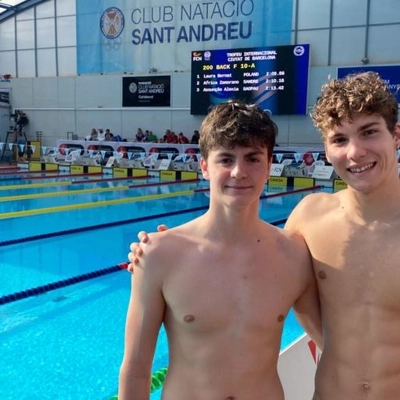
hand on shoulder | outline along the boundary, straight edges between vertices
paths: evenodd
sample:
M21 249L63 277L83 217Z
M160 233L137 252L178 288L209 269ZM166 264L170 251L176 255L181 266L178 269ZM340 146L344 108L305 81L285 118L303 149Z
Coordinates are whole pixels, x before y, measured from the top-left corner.
M149 234L145 231L140 231L137 236L138 236L139 242L132 242L130 245L130 251L128 254L129 266L128 264L127 270L132 273L134 272L134 266L139 264L143 255L143 250L144 244L148 243L149 239ZM168 230L167 226L163 224L157 226L157 232L162 232Z

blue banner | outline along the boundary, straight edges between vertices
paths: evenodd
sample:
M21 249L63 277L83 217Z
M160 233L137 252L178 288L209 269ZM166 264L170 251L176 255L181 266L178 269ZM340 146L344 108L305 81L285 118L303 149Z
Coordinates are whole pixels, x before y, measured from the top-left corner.
M338 68L337 74L338 78L342 78L350 74L364 72L368 71L377 72L380 76L386 83L389 89L396 97L398 103L400 103L400 65L384 66L373 66L365 65L367 66L354 67Z
M79 74L119 72L147 72L151 70L165 71L190 71L191 51L236 47L250 47L284 45L291 44L293 0L215 0L206 2L202 1L172 0L168 2L160 0L137 0L133 2L129 0L76 0L77 20L77 69Z

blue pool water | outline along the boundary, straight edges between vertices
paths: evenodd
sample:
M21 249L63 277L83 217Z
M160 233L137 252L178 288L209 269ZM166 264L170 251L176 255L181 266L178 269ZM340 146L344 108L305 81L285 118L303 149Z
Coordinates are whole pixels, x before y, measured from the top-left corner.
M63 186L60 178L47 179L42 182L53 182L55 186L38 188L28 186L42 181L3 181L0 177L0 297L50 283L106 268L126 261L130 242L135 241L138 230L154 231L160 222L172 227L202 214L209 201L207 192L184 194L178 192L208 187L206 182L171 184L80 194L81 189L98 189L114 186L157 184L158 179L138 180L127 182L113 181ZM25 400L47 399L68 400L106 400L117 393L118 372L122 357L125 318L130 291L130 276L125 270L114 273L0 306L0 396L2 400L14 399ZM310 192L305 192L261 200L260 216L270 222L286 218L297 202ZM282 347L285 347L299 337L303 332L291 312L286 319ZM154 372L168 364L168 356L165 332L161 329L153 365ZM1 201L1 197L22 196L47 193L46 197ZM137 201L136 197L167 194L175 196ZM91 207L104 201L130 199L134 201ZM28 212L35 210L33 215L8 217L6 213ZM47 237L38 236L59 232L66 234ZM75 209L64 211L60 207L74 205ZM7 186L25 184L20 188L6 189ZM161 393L152 393L152 400L159 399ZM106 227L100 225L112 222L120 225ZM56 196L54 194L69 190L66 194ZM67 230L79 230L70 235ZM33 237L38 240L21 241ZM279 192L287 189L273 188ZM90 227L94 229L78 231Z

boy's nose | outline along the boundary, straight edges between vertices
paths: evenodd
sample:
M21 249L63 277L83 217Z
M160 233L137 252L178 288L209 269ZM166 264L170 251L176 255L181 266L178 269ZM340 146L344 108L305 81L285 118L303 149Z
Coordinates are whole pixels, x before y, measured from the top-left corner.
M365 156L367 152L365 148L360 141L356 140L350 140L348 145L347 154L348 159L355 160L357 160Z
M237 161L234 166L232 170L231 175L236 178L241 178L245 177L247 173L246 170L245 163L240 161Z

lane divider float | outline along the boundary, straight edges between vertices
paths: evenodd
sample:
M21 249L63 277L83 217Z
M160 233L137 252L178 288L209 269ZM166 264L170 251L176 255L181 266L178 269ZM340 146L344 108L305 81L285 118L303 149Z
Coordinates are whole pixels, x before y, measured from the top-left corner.
M119 271L122 269L126 269L129 263L125 262L110 267L83 274L73 277L32 288L24 290L7 295L0 296L0 305L6 304L31 297L46 293L54 290L69 286L85 281Z
M85 209L99 207L110 205L122 204L129 203L133 202L167 198L188 195L194 194L196 192L193 190L187 190L185 191L179 191L170 193L142 196L132 197L120 199L108 200L96 202L75 204L69 205L50 207L45 208L28 210L5 213L0 213L0 219L5 219L19 217L30 216L50 213L70 211L80 209Z

